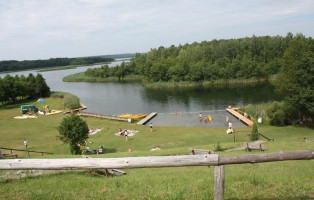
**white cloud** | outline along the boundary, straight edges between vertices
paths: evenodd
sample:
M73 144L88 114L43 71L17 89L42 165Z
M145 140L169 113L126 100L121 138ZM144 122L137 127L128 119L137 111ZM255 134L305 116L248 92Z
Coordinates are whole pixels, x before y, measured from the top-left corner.
M161 45L167 45L206 40L223 37L231 38L258 34L262 29L265 34L284 34L296 27L284 26L292 19L300 20L299 24L295 22L290 24L297 24L299 29L306 30L306 34L314 35L313 21L309 20L305 23L303 18L314 17L314 1L308 0L251 0L247 1L233 0L225 0L221 1L215 0L173 0L169 1L163 0L156 1L134 0L48 0L32 0L22 1L16 0L4 1L0 0L0 56L0 60L7 59L35 59L41 57L47 58L52 57L78 56L131 52L142 52ZM23 50L20 45L33 48L32 52ZM279 24L286 29L279 30L272 24ZM232 32L239 27L243 27L240 34ZM46 55L43 55L43 48ZM35 50L40 48L40 52Z

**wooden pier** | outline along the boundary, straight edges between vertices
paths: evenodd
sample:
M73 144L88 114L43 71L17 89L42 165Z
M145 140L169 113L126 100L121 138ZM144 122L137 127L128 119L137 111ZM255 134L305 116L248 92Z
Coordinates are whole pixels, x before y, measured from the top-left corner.
M253 122L244 116L239 113L233 108L229 109L230 108L225 109L231 114L236 117L241 121L245 123L247 125L252 127L253 126Z
M84 104L80 103L81 107L79 108L67 111L65 112L67 113L69 113L78 112L76 111L81 112L81 110L87 109L87 108Z
M98 114L85 112L81 112L76 115L78 115L86 117L94 117L107 119L121 121L129 121L129 119L127 118L121 117L111 116Z
M154 112L150 114L146 117L137 123L139 125L145 125L146 123L157 115L157 112Z

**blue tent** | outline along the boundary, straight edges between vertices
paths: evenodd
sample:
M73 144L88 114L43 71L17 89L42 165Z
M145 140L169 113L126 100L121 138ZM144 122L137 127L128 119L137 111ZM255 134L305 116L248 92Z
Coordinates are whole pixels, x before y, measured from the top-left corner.
M45 99L41 98L40 100L39 98L37 102L40 103L45 103L47 101Z

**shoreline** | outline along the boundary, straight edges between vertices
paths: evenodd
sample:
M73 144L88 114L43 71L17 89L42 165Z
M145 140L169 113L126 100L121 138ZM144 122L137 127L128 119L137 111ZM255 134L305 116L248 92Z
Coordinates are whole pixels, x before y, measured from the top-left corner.
M222 85L237 85L257 83L266 82L275 82L276 79L275 76L271 77L267 79L266 78L260 79L255 78L245 79L225 79L210 81L191 82L189 81L173 82L175 81L167 82L160 82L148 83L146 84L142 82L143 78L142 76L138 75L129 75L124 78L119 80L117 77L91 77L85 76L84 72L79 72L81 73L77 73L69 75L63 78L64 83L65 82L112 82L135 81L141 81L143 87L150 89L176 88L189 87L205 86Z

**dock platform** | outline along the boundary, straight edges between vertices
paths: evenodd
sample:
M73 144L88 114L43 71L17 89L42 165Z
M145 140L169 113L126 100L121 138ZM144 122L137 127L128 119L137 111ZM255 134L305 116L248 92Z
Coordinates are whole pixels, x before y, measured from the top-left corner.
M157 115L157 112L154 112L150 114L146 117L137 123L139 125L145 125L146 123Z
M67 113L80 112L81 112L81 110L87 109L87 106L83 105L85 104L80 103L80 106L82 107L79 108L67 111L65 112Z
M86 117L94 117L107 119L121 121L129 121L129 119L127 118L121 117L111 116L98 114L85 112L81 112L76 115L78 115Z
M236 117L241 121L248 125L249 126L253 127L251 126L253 126L253 122L236 111L235 109L231 108L232 109L227 108L226 110L231 114Z

